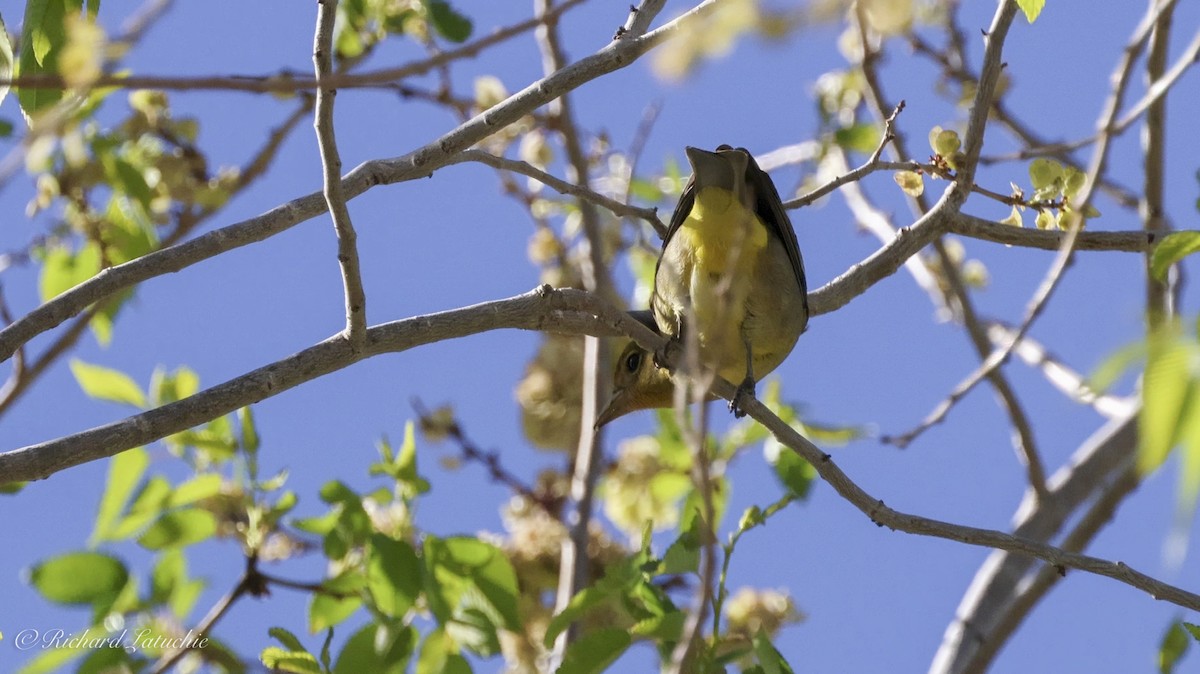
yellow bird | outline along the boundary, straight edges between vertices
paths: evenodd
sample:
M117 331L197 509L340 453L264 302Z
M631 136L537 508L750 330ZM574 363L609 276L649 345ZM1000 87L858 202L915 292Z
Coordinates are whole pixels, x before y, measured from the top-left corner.
M693 173L672 216L656 268L649 312L659 333L681 341L686 331L696 330L702 362L728 381L740 381L739 392L753 394L756 379L774 370L791 351L808 322L807 286L802 259L794 231L773 182L745 149L721 145L714 153L690 147L685 150ZM631 340L616 363L612 399L596 420L597 427L625 414L641 409L671 407L675 387L667 370L658 368L650 354ZM635 317L649 325L649 315L633 311ZM731 402L731 408L738 417L743 413Z

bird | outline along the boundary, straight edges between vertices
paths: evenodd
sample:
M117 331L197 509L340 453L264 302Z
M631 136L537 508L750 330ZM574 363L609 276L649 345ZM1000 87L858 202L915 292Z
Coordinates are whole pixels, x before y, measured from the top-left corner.
M656 267L649 311L630 311L632 316L678 344L693 330L699 343L700 361L727 381L740 381L738 394L729 405L736 417L744 415L736 403L743 394L753 395L756 379L770 373L784 361L808 325L807 281L796 235L773 182L745 148L722 145L712 152L689 146L685 151L693 172L672 215ZM669 372L658 364L654 355L630 340L615 363L612 398L596 419L596 429L621 416L638 410L673 406L674 383Z

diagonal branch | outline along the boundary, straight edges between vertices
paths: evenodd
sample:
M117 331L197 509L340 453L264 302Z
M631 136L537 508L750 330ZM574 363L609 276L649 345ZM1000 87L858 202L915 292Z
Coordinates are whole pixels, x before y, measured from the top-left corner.
M323 171L323 189L325 201L332 218L337 239L338 259L343 282L346 317L345 336L355 349L360 348L365 340L366 320L366 300L361 275L357 238L342 189L341 174L342 163L337 148L333 116L336 88L324 84L332 70L332 37L337 10L337 0L318 0L317 26L314 39L314 65L317 79L321 84L316 93L314 125L318 141Z
M656 208L643 208L635 207L543 171L524 161L514 160L492 154L483 150L472 149L461 152L447 163L454 164L472 161L484 164L497 169L509 171L530 177L554 189L560 193L576 197L602 207L619 216L637 218L647 221L657 231L665 235L666 226L658 216Z
M129 418L54 440L0 454L0 483L43 479L63 469L110 456L130 448L143 445L206 422L371 357L490 330L505 328L552 331L573 334L591 332L600 335L634 332L644 338L652 335L646 327L586 292L572 289L554 290L545 285L523 295L464 308L382 324L368 329L362 350L356 350L339 334L295 354L178 401L143 412Z

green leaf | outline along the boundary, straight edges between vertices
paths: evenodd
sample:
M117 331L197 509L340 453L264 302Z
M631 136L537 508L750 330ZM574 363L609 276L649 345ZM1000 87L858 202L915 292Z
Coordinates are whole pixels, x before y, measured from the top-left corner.
M428 13L429 19L438 33L452 42L463 42L470 37L473 27L472 21L457 11L445 0L424 0Z
M77 359L72 359L70 363L71 371L85 394L92 398L131 405L142 409L146 404L145 396L138 386L128 375L116 370L89 364Z
M1056 182L1059 186L1054 193L1061 189L1061 185L1064 178L1064 169L1060 163L1051 159L1039 158L1030 162L1029 173L1032 187L1038 191L1055 188Z
M879 144L881 134L874 123L860 123L850 126L837 129L834 135L834 139L837 145L845 149L867 154L872 153Z
M181 549L170 549L160 555L151 572L151 598L154 603L169 605L175 617L182 620L190 613L206 584L202 579L189 579L187 573L187 558Z
M410 625L397 628L372 623L365 626L349 638L339 654L333 668L333 674L358 674L364 672L384 674L404 674L410 659L414 652L419 633Z
M945 158L952 157L961 147L961 140L957 132L953 130L947 130L940 127L934 127L930 133L930 143L935 153Z
M131 504L125 517L112 528L108 535L108 540L121 540L137 534L146 526L159 517L163 510L165 503L171 492L171 485L162 476L153 476L141 488Z
M95 523L88 543L89 547L94 547L101 542L115 539L110 536L118 517L124 509L149 464L149 456L144 448L138 447L118 454L110 459L106 484L97 513Z
M1168 268L1188 255L1200 250L1200 231L1193 231L1174 232L1166 236L1154 249L1151 261L1151 273L1155 279L1161 281L1165 279Z
M39 291L42 302L46 302L64 292L89 279L98 273L101 267L100 247L93 243L89 243L75 254L63 247L54 247L46 251L39 279Z
M665 642L671 642L679 640L687 615L685 612L676 610L642 620L634 624L630 629L631 634L642 638Z
M907 195L914 197L919 197L923 192L924 188L924 184L922 175L913 171L898 171L893 174L894 180Z
M486 613L497 626L514 631L519 629L520 621L517 606L517 578L511 563L499 548L473 537L453 537L442 539L428 535L425 541L426 591L430 609L443 623L468 609L479 609Z
M199 377L193 370L185 366L181 366L170 374L161 368L157 368L151 377L150 390L150 396L156 407L183 399L192 395L199 390Z
M1180 622L1182 626L1195 641L1200 642L1200 625L1198 625L1186 622Z
M340 624L361 607L363 599L358 595L364 585L363 575L353 572L347 572L333 578L327 579L322 583L323 591L314 594L309 610L309 631L315 633Z
M378 610L389 617L402 619L413 606L420 592L422 582L420 561L413 547L407 542L394 540L381 534L373 534L370 539L368 551L369 557L367 565L367 586Z
M241 431L241 445L244 450L251 454L255 454L258 450L260 446L260 439L257 432L252 411L250 407L243 407L238 409L237 413L239 424Z
M138 543L147 549L154 550L183 547L197 543L212 537L216 533L217 525L215 517L211 512L197 508L186 508L164 514L138 538Z
M181 507L211 498L219 494L221 490L222 480L221 476L215 473L208 473L197 476L178 485L171 493L166 501L165 506L169 508Z
M268 634L282 644L288 650L294 652L308 652L296 635L287 629L280 627L273 627L268 629Z
M1138 361L1146 357L1147 347L1145 342L1140 341L1122 347L1104 359L1090 376L1086 383L1087 387L1098 393L1106 392L1115 384L1118 379Z
M696 573L699 567L701 545L694 531L684 532L669 546L663 556L660 572L664 574ZM692 518L693 523L702 522L701 518Z
M559 634L588 611L593 608L609 601L611 597L611 593L599 587L588 587L577 593L563 610L554 616L547 625L542 644L548 649L552 648Z
M1197 356L1195 345L1181 336L1177 325L1169 325L1150 337L1147 360L1143 381L1143 404L1139 421L1140 443L1137 460L1139 473L1146 475L1158 468L1178 441L1185 411L1192 409L1191 397L1196 395L1195 369Z
M632 644L632 637L627 630L616 628L605 628L588 633L569 645L565 652L562 664L556 674L600 674L622 654Z
M30 573L30 583L50 602L72 605L91 604L112 600L124 587L129 579L128 570L122 562L110 556L93 552L77 552L57 556L34 566Z
M12 78L15 62L10 37L4 23L2 18L0 18L0 79L8 80ZM0 85L0 104L6 96L10 87L7 85Z
M260 662L271 671L285 672L299 674L322 674L321 666L313 655L307 652L292 652L274 647L266 647L260 654Z
M1176 621L1171 624L1164 635L1160 645L1160 649L1158 654L1159 670L1162 674L1171 674L1174 670L1176 665L1186 653L1190 644L1187 633L1182 626L1180 622Z
M1031 24L1038 18L1045 4L1045 0L1017 0L1017 4L1024 14L1028 22Z
M58 56L67 41L65 22L68 11L68 0L30 0L26 3L22 31L18 70L19 76L54 75L58 73ZM24 113L29 116L58 102L64 95L63 89L39 88L22 88L18 89L17 96ZM77 6L77 0L70 0L70 5Z
M763 449L768 455L768 460L771 464L776 477L787 492L798 499L803 499L807 497L817 473L811 464L790 448L784 447L776 441L772 441Z
M760 628L752 640L756 658L766 674L793 674L793 670L771 642L769 636L764 629Z

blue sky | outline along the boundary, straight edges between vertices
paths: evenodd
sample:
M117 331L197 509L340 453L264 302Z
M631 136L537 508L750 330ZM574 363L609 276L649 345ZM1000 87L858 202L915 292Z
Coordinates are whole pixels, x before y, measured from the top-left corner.
M778 646L798 670L828 672L906 672L926 669L950 617L987 550L880 529L822 484L809 499L744 537L732 567L733 585L787 588L809 619L782 634ZM255 405L266 473L287 467L304 516L321 512L315 490L335 477L363 489L379 436L400 437L414 395L431 406L449 402L478 444L499 450L508 469L530 478L558 458L527 446L512 394L539 337L506 330L373 359ZM145 284L121 316L110 348L83 339L78 358L127 372L144 385L156 367L190 366L210 386L322 340L343 327L341 284L330 223L319 217L268 240ZM425 179L373 190L349 204L360 239L371 324L518 294L537 285L538 273L525 256L532 223L518 205L502 196L491 168L458 164ZM639 166L654 172L689 145L708 147L727 142L760 153L811 138L818 129L812 87L821 73L845 65L835 46L840 26L818 24L771 44L749 38L681 83L662 83L642 61L571 93L582 127L607 131L615 147L627 148L647 105L663 105ZM937 322L927 296L901 271L833 314L817 317L778 374L786 395L816 421L872 425L883 433L903 432L923 418L979 362L959 327ZM915 445L902 451L869 439L829 450L854 481L895 509L1004 531L1023 492L1025 474L1014 458L1006 417L983 385ZM1051 2L1036 25L1017 18L1006 45L1011 109L1049 139L1073 139L1092 132L1121 48L1144 10L1142 3ZM1164 627L1182 611L1113 580L1072 572L1036 610L1001 653L992 671L1149 671ZM314 17L309 3L179 3L127 58L126 66L142 74L222 74L309 70ZM88 616L45 603L22 580L22 570L37 560L85 545L107 465L95 463L64 471L4 501L6 545L0 549L0 631L74 629ZM1083 373L1141 334L1141 258L1127 253L1082 253L1031 334ZM382 92L348 91L338 96L337 131L344 164L407 153L455 126L444 110ZM1161 551L1175 508L1173 461L1127 500L1089 551L1189 588L1200 567L1191 557L1181 568L1165 568ZM12 449L117 419L127 411L83 396L63 361L0 422L0 450ZM173 93L174 114L198 116L211 164L238 164L291 109L291 103L240 93ZM420 460L434 490L421 501L418 523L438 535L501 530L497 507L508 495L475 467L447 473L436 461L452 449L419 441ZM812 288L819 287L874 251L879 243L858 229L837 195L792 215ZM1024 403L1051 471L1103 422L1095 412L1070 403L1022 363L1005 367ZM932 92L934 67L893 43L882 71L888 96L909 103L898 125L924 160L928 129L962 122L962 112ZM1051 261L1052 254L966 240L968 255L986 262L992 285L975 295L980 313L1016 322ZM269 175L208 226L227 225L319 188L321 175L313 133L306 123L287 142ZM1194 74L1188 74L1170 98L1167 199L1173 226L1196 229L1195 134L1188 119L1200 103ZM251 654L267 642L266 627L279 624L303 631L304 596L278 589L269 600L241 602L219 628L218 635ZM541 76L540 60L533 42L517 39L452 67L457 90L468 94L473 76L494 73L514 92ZM624 6L593 2L562 17L564 47L576 59L602 47L624 18ZM776 499L779 491L760 452L749 452L733 468L731 513ZM0 250L21 248L46 225L20 217L32 191L26 178L0 190ZM212 579L197 614L226 591L243 564L234 544L201 545L192 555L192 572ZM480 34L529 15L527 3L460 3ZM1113 174L1132 187L1139 184L1138 132L1130 130L1113 145ZM21 313L37 304L34 270L25 267L4 273L6 301ZM900 226L912 220L890 176L877 173L865 187ZM994 3L967 3L962 13L976 68ZM1023 163L983 169L979 182L1004 193L1012 182L1029 184ZM1096 230L1139 228L1136 216L1101 197ZM1172 55L1177 55L1200 22L1200 7L1180 2ZM606 444L651 429L652 416L644 413L614 423ZM320 558L290 562L283 575L312 581L323 573ZM385 48L367 65L397 64L420 54L404 45ZM101 21L114 32L134 3L103 4ZM996 220L1008 207L974 198L965 211ZM801 176L793 167L773 175L782 193L793 191ZM1013 149L1004 131L992 128L984 153ZM0 643L3 670L29 656ZM156 446L156 466L178 477L180 469ZM114 96L102 118L120 119L125 105ZM19 121L16 101L0 104L0 118ZM126 547L119 552L136 565L149 557ZM1194 318L1197 303L1185 294L1181 312ZM6 6L4 18L15 29L20 8ZM663 18L686 8L674 1ZM617 280L632 287L623 265ZM645 651L630 662L650 663Z

